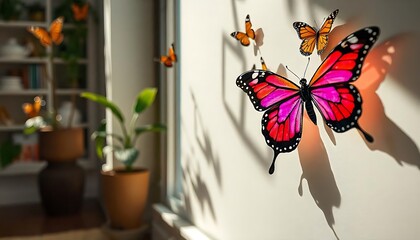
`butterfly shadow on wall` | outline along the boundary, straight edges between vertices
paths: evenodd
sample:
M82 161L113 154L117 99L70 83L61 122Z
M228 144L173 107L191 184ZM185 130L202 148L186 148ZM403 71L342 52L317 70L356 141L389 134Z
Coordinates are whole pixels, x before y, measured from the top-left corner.
M267 164L265 160L270 158L270 153L267 151L263 152L259 150L255 143L255 135L252 135L245 127L247 116L246 116L248 104L247 99L241 94L237 90L236 86L233 86L231 79L237 74L234 71L230 72L230 69L236 69L238 66L232 67L229 64L233 62L238 62L243 71L251 69L251 66L248 66L245 60L246 58L244 53L247 49L233 41L223 33L222 38L222 57L221 61L222 73L221 80L222 78L221 88L223 104L225 110L231 122L231 124L243 142L244 146L249 150L253 157L253 159L257 160L262 169L266 170ZM238 101L233 97L240 95L240 98L238 107L233 107L232 101ZM232 56L232 54L237 61L228 61L228 56Z
M196 99L192 90L190 88L191 97L194 107L194 121L193 130L190 132L191 126L187 127L183 120L181 123L182 135L186 137L188 143L197 142L197 145L190 147L188 151L183 151L183 158L186 161L182 161L182 184L185 212L194 212L192 209L192 199L198 199L203 215L208 213L216 223L217 220L216 213L214 209L212 198L207 186L208 178L203 178L200 169L204 168L207 169L211 168L214 172L214 176L218 184L220 192L223 190L220 162L218 155L214 150L213 144L207 130L205 129L203 120L198 107ZM203 158L207 161L197 161L197 158ZM202 166L198 164L206 164ZM192 138L196 138L193 141Z
M304 120L305 131L302 134L302 140L299 145L298 150L299 159L302 169L302 173L298 189L299 195L303 196L303 179L306 179L309 191L311 194L316 204L323 213L329 227L330 227L337 239L339 239L333 227L335 223L333 212L333 207L339 208L341 201L341 195L339 190L332 170L330 164L328 154L319 133L319 128L310 121L309 117L305 113Z
M420 85L414 77L418 74L412 68L409 74L404 70L398 68L410 63L408 56L418 56L412 52L416 50L410 46L416 46L414 35L407 33L394 36L382 42L377 48L373 49L371 55L366 59L366 63L363 69L363 74L356 85L361 91L363 95L365 108L369 109L360 120L361 124L365 126L375 137L375 142L367 146L372 150L379 150L388 154L394 158L400 166L404 163L415 166L420 169L420 153L418 147L414 141L394 122L385 114L385 108L380 98L376 92L387 75L390 75L391 79L396 81L401 84L407 83L406 88L419 89ZM420 98L419 92L416 99ZM406 108L407 113L411 110ZM420 51L418 47L416 51Z

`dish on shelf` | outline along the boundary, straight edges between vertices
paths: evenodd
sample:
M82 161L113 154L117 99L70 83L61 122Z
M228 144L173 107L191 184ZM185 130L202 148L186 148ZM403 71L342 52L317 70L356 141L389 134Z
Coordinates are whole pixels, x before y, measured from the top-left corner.
M0 89L3 90L22 90L23 88L21 78L17 76L4 76L1 78L0 85Z
M29 48L19 45L16 38L10 38L6 44L1 47L0 52L1 56L10 58L19 59L27 57L31 52L31 50Z

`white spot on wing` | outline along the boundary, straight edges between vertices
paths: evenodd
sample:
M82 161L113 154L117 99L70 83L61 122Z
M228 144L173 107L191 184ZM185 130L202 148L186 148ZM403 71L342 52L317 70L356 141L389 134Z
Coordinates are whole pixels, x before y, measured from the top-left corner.
M258 72L254 72L252 75L252 79L254 79L258 77Z

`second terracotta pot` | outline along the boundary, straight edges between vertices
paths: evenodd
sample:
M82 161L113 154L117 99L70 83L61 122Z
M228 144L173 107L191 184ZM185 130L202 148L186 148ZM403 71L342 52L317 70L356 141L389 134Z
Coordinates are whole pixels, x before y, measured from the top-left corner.
M102 172L102 183L105 207L109 218L111 227L117 229L132 229L141 227L143 215L148 196L149 176L149 171L146 169L136 169L131 171L115 170L106 172Z

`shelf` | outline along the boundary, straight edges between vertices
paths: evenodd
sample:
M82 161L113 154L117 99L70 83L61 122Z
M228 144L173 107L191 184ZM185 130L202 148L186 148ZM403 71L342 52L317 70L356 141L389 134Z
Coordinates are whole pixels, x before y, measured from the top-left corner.
M0 132L8 132L19 131L23 131L24 127L24 125L23 124L19 124L17 125L9 125L11 126L0 125ZM76 127L87 128L88 128L88 123L83 123L76 125Z
M76 94L78 95L83 92L88 91L85 89L57 89L56 93L58 94L56 95L69 95Z
M45 28L47 27L47 23L46 22L32 21L8 21L0 20L0 27L15 28L26 28L30 26L44 27Z
M17 95L21 96L30 95L28 96L35 95L44 95L48 93L47 89L24 89L20 90L0 90L0 96L12 96Z
M53 63L56 64L65 64L67 63L64 59L60 58L54 58ZM87 59L80 59L76 62L79 64L87 64L88 60L87 62Z
M0 96L17 96L15 95L23 96L28 95L26 96L39 95L44 95L48 94L48 90L46 89L23 89L21 90L0 90ZM57 95L70 95L75 94L79 95L79 94L88 90L85 89L57 89L56 91Z
M73 23L64 23L63 25L63 29L76 29L76 25ZM87 26L86 24L82 24L81 26L86 28Z
M0 176L9 176L17 174L33 174L37 173L46 165L46 161L39 161L35 162L15 162L11 164L5 168L0 170Z
M0 169L0 177L3 176L14 176L18 174L24 175L33 174L38 174L41 169L46 166L46 162L45 161L41 161L25 162L21 161L23 162L15 162L11 164L3 169ZM95 169L96 165L95 161L92 161L88 159L87 159L82 158L77 161L80 166L85 170L91 170Z
M6 57L2 56L1 58L0 56L0 63L20 64L46 64L48 60L47 59L46 57L24 57L20 58L12 57Z
M24 129L24 125L23 124L21 125L9 125L11 126L0 125L0 132L9 131L17 131L22 130Z

